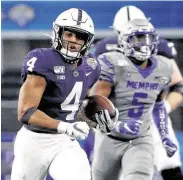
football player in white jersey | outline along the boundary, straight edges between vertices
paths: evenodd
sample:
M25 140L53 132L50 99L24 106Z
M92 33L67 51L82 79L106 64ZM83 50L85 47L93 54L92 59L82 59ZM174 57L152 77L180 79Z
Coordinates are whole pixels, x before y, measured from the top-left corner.
M178 180L183 179L183 176L181 170L181 165L182 165L180 157L180 152L178 140L176 138L172 125L170 118L168 118L169 123L168 125L169 131L176 144L178 149L174 156L170 158L167 156L162 144L160 137L155 126L153 128L153 133L155 153L155 165L162 176L164 180ZM178 106L180 105L183 99L182 92L183 94L182 80L182 76L178 67L174 59L175 59L177 55L176 50L173 43L166 40L162 38L160 38L158 46L158 55L162 55L168 58L167 60L172 62L174 69L174 74L172 78L172 84L174 84L170 90L165 103L166 108L168 113L174 110ZM147 19L143 11L138 8L134 6L123 6L116 14L113 23L113 29L117 36L113 37L108 37L97 42L93 50L93 55L98 56L103 53L113 51L118 51L119 46L117 43L117 39L118 35L125 23L136 18Z
M167 125L167 114L164 101L164 91L172 82L172 78L174 75L174 65L163 56L156 56L157 52L158 38L154 26L146 19L133 19L124 24L118 35L118 42L119 46L118 51L114 51L102 54L98 58L101 65L101 74L99 80L94 86L91 91L91 94L98 94L108 97L119 111L118 123L112 123L108 114L106 111L102 111L96 118L99 124L100 131L95 134L94 159L92 165L92 176L93 180L118 180L122 170L123 178L125 180L152 180L154 168L154 153L152 133L152 120L151 116L153 113L153 118L158 130L164 147L166 152L167 156L172 157L177 149L170 136Z

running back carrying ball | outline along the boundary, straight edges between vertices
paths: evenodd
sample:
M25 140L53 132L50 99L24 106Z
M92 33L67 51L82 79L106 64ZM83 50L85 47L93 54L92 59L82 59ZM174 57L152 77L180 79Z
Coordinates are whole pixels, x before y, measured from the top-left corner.
M99 114L103 111L101 110L108 110L109 114L111 118L115 117L116 111L114 106L112 102L107 98L103 96L97 95L93 95L95 96L90 96L85 100L84 101L82 106L81 107L80 115L83 115L87 118L84 118L90 127L92 127L96 128L97 124L98 124L96 118L96 113Z

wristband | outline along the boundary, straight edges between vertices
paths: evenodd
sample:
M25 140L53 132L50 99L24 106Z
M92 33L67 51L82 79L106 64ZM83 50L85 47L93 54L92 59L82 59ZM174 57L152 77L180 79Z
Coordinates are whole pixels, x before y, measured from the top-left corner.
M62 121L60 122L59 123L57 127L57 132L62 134L66 133L67 127L68 127L68 123Z

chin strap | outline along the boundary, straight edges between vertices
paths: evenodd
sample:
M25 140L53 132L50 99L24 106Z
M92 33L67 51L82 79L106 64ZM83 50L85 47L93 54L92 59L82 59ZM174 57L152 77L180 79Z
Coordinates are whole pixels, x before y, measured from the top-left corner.
M58 50L54 48L54 50L58 52L58 53L64 57L64 61L69 64L74 64L79 62L81 58L74 59L72 60L67 58L69 57L63 54Z

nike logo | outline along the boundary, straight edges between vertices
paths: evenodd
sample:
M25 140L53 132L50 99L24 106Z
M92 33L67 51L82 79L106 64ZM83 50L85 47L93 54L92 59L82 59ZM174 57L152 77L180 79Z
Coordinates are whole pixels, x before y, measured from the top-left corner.
M128 126L126 122L124 125L124 128L129 132L135 135L136 132L132 131Z
M93 72L88 72L90 73L87 73L84 75L88 76Z
M158 79L162 77L163 76L155 76L155 79Z

